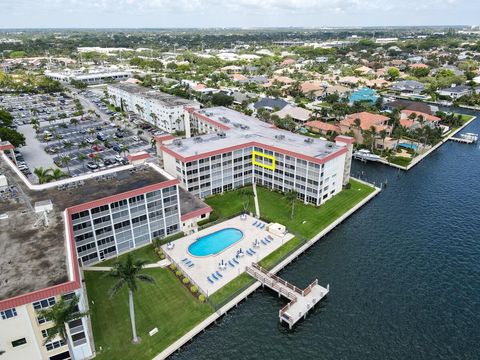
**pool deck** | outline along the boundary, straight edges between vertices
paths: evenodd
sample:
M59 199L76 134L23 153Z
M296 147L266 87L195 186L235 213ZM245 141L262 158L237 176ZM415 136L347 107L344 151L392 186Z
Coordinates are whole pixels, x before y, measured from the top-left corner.
M197 233L189 235L174 242L175 245L173 249L168 249L167 245L163 245L162 248L167 257L190 279L192 283L198 287L199 291L209 296L242 273L246 271L246 267L258 262L265 257L293 238L294 236L288 233L282 237L271 233L267 231L267 223L262 222L266 226L262 229L252 225L252 223L260 221L248 215L243 219L239 216L207 228ZM204 236L226 228L235 228L243 231L243 238L225 249L218 254L206 256L194 256L189 253L188 248L193 243L200 237ZM261 240L268 236L274 239L265 245ZM222 260L227 264L226 268L220 270L219 265ZM237 252L241 248L245 254L241 257L236 257ZM248 255L246 251L251 248L256 252L253 256ZM190 267L183 261L186 258L191 261L194 265ZM258 247L254 247L253 243L256 238L260 242ZM223 276L217 276L218 280L215 280L212 275L218 272ZM209 276L213 283L208 282ZM233 261L234 257L238 264ZM236 266L231 266L230 262Z

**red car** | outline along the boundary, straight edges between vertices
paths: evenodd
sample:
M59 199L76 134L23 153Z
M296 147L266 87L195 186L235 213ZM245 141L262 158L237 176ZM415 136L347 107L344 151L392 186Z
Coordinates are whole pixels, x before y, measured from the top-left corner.
M93 147L92 145L92 150L96 151L99 152L97 151L102 151L103 149L102 147L98 145L94 145Z

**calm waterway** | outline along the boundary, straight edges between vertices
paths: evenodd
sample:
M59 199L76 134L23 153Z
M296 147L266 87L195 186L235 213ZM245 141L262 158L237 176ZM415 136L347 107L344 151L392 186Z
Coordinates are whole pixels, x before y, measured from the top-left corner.
M338 227L278 275L302 287L317 277L322 285L330 284L330 295L322 303L291 331L279 324L278 310L287 302L268 290L260 290L187 345L174 355L173 359L333 359L480 359L480 146L448 142L407 173L377 164L354 163L352 174L357 176L363 172L363 178L376 183L388 181L388 187L376 198ZM480 118L462 131L480 133Z

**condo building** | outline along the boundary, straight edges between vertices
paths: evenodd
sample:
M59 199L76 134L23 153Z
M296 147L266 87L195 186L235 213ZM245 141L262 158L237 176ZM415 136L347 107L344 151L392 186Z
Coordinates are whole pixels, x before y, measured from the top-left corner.
M132 75L131 71L113 70L103 69L101 70L93 71L85 73L86 72L74 72L70 71L60 72L46 71L45 76L63 83L69 83L73 80L74 81L81 82L87 85L91 85L104 83L110 81L124 81L129 79Z
M185 120L187 139L173 139L169 137L157 139L159 152L165 170L179 179L183 188L201 198L247 185L253 182L275 190L284 191L295 190L301 200L318 206L339 192L349 179L352 150L354 139L344 136L338 136L335 143L288 132L254 118L224 107L217 107L200 110L191 108L185 110Z
M129 156L130 165L40 185L31 184L13 164L5 153L7 146L1 145L0 172L8 182L0 202L0 221L3 229L0 235L0 341L0 350L5 351L2 357L8 360L33 359L61 360L72 358L67 343L60 338L44 343L52 324L40 316L38 311L52 306L61 298L70 299L75 293L80 297L79 310L85 311L88 307L81 279L81 268L150 243L156 238L160 238L182 231L188 234L197 231L197 221L207 218L212 209L195 196L178 187L179 181L154 164L147 162L149 155L145 153L133 154ZM86 359L94 355L88 316L68 324L68 336L75 359Z
M110 98L114 105L128 111L131 111L137 114L143 119L158 128L167 132L172 133L185 130L183 117L185 107L200 108L197 102L185 99L158 91L145 88L134 84L124 82L122 83L108 85L107 90Z

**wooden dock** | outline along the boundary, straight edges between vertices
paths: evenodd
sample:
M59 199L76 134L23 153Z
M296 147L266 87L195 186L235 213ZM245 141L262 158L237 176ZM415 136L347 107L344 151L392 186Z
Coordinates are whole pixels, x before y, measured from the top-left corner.
M267 286L278 293L279 297L284 296L291 301L279 311L279 316L280 322L285 322L289 325L289 329L301 319L306 317L307 313L324 297L328 294L329 290L328 284L326 289L318 284L318 280L316 280L303 290L291 284L279 277L269 272L261 267L256 263L252 263L252 266L246 266L246 272L257 280L261 282L262 286Z

